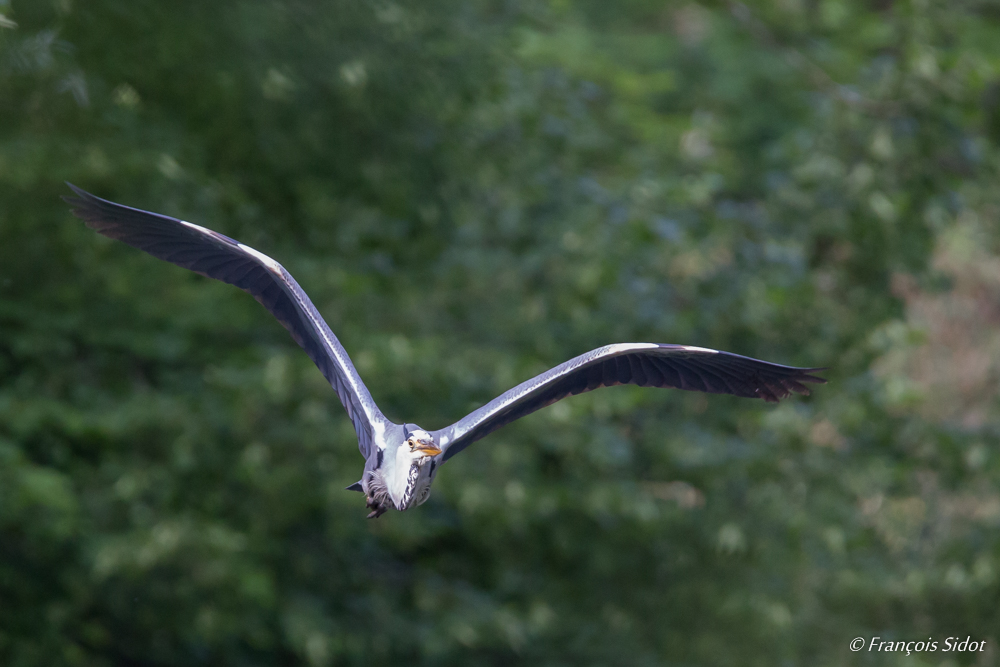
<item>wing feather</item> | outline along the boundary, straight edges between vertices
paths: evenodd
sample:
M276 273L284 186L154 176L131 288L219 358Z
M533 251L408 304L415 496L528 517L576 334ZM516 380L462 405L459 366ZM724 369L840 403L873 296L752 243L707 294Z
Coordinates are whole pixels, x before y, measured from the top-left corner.
M793 393L810 394L804 383L826 383L825 379L810 374L823 368L801 368L780 365L726 352L681 345L631 343L605 346L579 356L517 386L450 426L433 434L444 451L443 460L448 459L469 445L501 427L566 397L617 384L630 384L734 395L774 402Z
M376 405L345 350L308 297L290 274L274 260L222 234L173 218L117 204L97 197L69 184L77 197L63 197L73 208L73 213L98 233L121 241L156 257L201 274L236 286L251 294L289 331L293 339L304 349L336 391L355 427L361 452L367 459L377 430L381 431L388 422Z
M653 362L651 358L644 356L637 356L644 368L647 380L647 386L659 387L664 386L665 379Z

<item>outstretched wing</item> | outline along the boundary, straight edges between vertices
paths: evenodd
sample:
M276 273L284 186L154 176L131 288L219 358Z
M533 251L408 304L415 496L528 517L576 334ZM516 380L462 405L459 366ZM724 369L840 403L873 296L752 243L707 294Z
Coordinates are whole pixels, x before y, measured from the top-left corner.
M598 348L568 361L513 388L454 424L433 434L444 451L444 461L469 445L501 427L564 398L603 387L624 384L654 387L668 387L712 393L729 394L775 402L793 393L809 394L802 382L825 383L824 379L808 374L823 368L799 368L780 365L730 353L692 346L643 343L623 343Z
M381 431L388 422L379 410L343 347L294 278L276 261L224 235L185 221L132 208L101 199L67 183L78 196L62 198L73 206L73 213L98 233L118 240L176 265L239 287L253 296L290 332L293 338L307 353L334 388L355 427L361 452L367 458L377 431Z

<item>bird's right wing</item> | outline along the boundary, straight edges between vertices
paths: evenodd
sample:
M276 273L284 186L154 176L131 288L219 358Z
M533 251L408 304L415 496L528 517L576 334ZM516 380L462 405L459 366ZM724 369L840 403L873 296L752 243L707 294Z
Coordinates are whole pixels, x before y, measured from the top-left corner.
M623 343L598 348L572 359L513 388L454 424L433 434L446 460L469 445L501 427L564 398L599 388L622 384L656 387L667 387L776 401L793 393L809 394L802 382L825 383L824 379L808 374L823 368L799 368L780 365L726 352L691 346L647 343Z
M389 423L379 410L343 347L294 278L276 261L220 233L177 219L121 205L96 197L68 183L79 198L63 197L73 208L73 213L100 234L118 240L152 255L198 273L236 286L251 294L290 332L293 338L307 353L335 390L354 425L362 454L367 458L377 434Z

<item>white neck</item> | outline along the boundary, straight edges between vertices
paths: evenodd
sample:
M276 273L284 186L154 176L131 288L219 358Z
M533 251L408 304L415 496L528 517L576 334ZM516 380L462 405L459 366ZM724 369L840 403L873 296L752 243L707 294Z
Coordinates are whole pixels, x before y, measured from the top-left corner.
M407 485L409 472L413 460L408 446L404 443L397 448L395 454L387 457L387 463L391 464L385 467L385 480L390 497L397 506L404 496Z

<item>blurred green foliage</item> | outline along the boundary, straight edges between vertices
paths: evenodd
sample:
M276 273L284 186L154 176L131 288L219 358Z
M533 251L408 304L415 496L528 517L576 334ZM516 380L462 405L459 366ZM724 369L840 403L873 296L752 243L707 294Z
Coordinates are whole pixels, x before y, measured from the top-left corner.
M108 665L662 665L997 664L1000 635L1000 334L1000 189L1000 6L990 0L762 0L749 3L564 0L286 1L0 0L0 665ZM344 343L388 417L439 429L524 378L591 348L617 341L677 342L721 348L782 363L829 366L830 384L776 407L729 397L619 387L573 398L499 431L449 463L424 507L368 522L360 495L343 491L362 468L351 427L322 377L276 322L248 296L97 236L67 214L64 179L118 202L182 217L228 234L278 259L298 278ZM988 642L985 654L852 654L852 637L907 640L965 635Z

